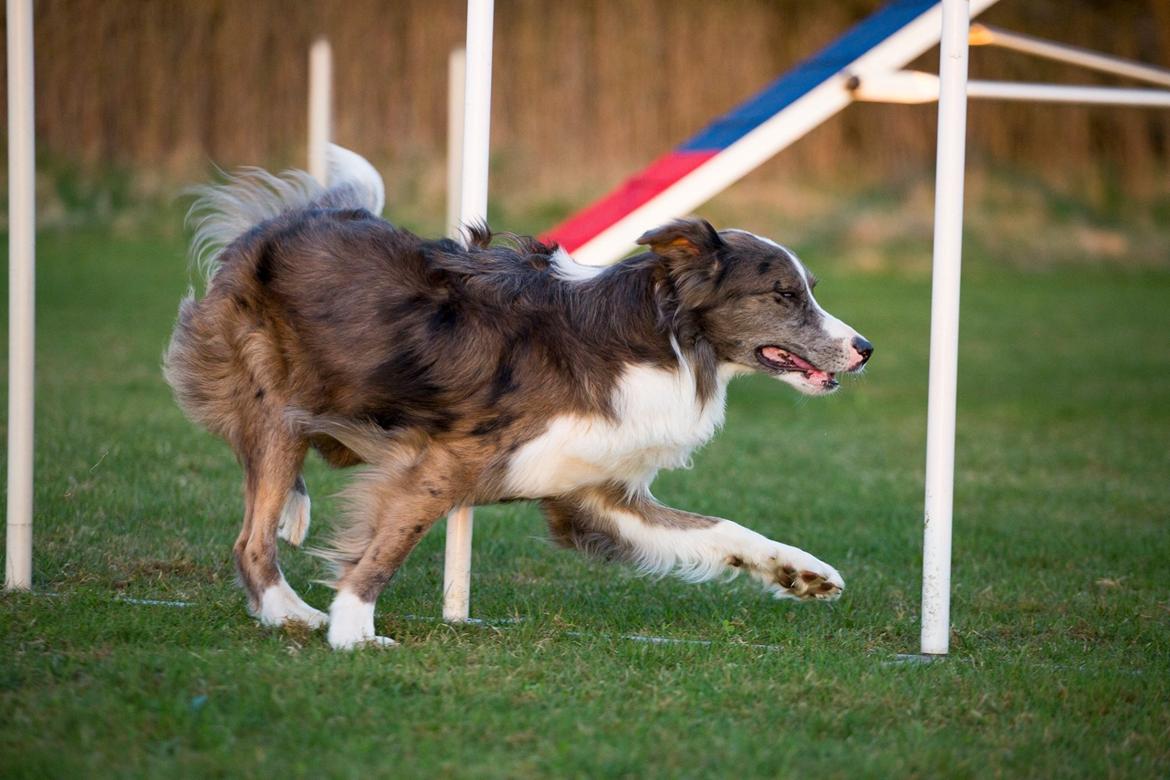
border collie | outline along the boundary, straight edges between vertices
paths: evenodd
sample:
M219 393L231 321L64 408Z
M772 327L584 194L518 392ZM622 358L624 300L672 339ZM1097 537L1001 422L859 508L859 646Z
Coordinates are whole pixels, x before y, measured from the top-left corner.
M845 586L837 570L800 549L779 543L728 520L673 509L654 500L649 487L659 469L679 467L722 426L727 382L737 375L762 371L812 396L836 390L838 373L860 371L873 351L869 341L821 308L812 295L816 281L789 249L742 230L717 230L701 219L675 220L638 238L647 251L605 268L578 265L564 250L527 237L493 236L485 226L469 228L466 247L452 240L426 240L383 221L384 184L366 159L333 146L328 190L296 170L278 177L254 168L204 190L193 208L194 254L208 273L205 297L184 299L164 361L164 373L186 415L229 442L244 470L244 519L233 553L250 610L266 626L296 621L327 628L333 648L394 644L374 632L374 602L403 561L435 521L454 507L514 500L539 500L555 542L656 573L672 572L694 582L744 570L780 598L835 600ZM299 546L309 527L309 498L300 470L310 447L335 467L367 465L347 490L348 514L323 555L334 566L336 594L328 616L306 604L285 581L277 561L277 536Z

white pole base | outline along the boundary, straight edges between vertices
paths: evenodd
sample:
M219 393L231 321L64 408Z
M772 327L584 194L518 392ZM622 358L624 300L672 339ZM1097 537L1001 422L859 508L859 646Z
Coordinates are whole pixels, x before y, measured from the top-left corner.
M471 507L460 507L449 515L447 521L443 595L443 619L450 622L467 622L469 617L471 561L472 553L473 512Z

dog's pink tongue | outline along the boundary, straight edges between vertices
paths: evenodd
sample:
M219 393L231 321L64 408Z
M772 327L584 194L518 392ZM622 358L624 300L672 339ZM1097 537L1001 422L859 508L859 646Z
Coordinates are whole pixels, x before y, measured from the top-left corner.
M814 366L798 356L794 354L773 346L768 346L763 349L763 355L769 360L779 363L788 363L802 370L813 372L818 371Z
M815 373L823 373L810 363L796 355L790 353L790 360L801 369Z
M776 347L770 346L763 347L762 353L765 358L773 362L780 363L785 362L789 354Z

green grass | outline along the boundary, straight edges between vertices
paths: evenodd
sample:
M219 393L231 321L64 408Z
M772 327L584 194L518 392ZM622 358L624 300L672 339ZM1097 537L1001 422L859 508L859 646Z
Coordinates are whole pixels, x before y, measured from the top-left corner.
M35 593L0 597L0 776L815 776L1166 776L1170 771L1170 348L1170 272L1078 269L1025 272L980 256L968 257L964 293L958 454L952 656L930 665L893 666L893 657L917 648L929 281L918 274L841 272L810 246L824 304L864 331L879 347L871 371L829 399L805 400L767 379L733 384L726 430L696 457L694 470L662 475L655 492L669 504L729 517L816 554L841 569L849 588L835 606L773 602L747 583L693 585L645 579L550 548L532 507L487 508L477 515L472 615L524 620L499 627L452 627L424 618L439 614L443 529L427 537L379 602L378 628L404 643L393 652L330 653L321 634L261 629L247 617L231 576L230 549L240 514L239 473L226 447L184 421L159 377L158 362L186 278L177 237L121 237L97 231L44 235L40 242ZM314 462L307 472L318 539L338 508L330 497L347 478ZM317 607L329 601L315 561L287 547L281 551L289 579ZM712 644L649 645L620 638L632 634L711 640ZM133 605L122 598L182 600L190 607Z

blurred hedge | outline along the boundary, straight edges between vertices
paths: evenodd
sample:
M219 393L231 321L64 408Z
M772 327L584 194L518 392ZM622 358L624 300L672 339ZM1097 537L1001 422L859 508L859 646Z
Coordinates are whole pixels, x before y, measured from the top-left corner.
M304 155L306 50L313 35L324 32L335 45L335 137L393 170L441 164L445 140L446 58L462 40L465 4L456 0L36 0L38 142L43 155L90 170L121 166L184 176L203 169L210 158L222 164L299 162ZM876 0L581 0L498 0L496 14L493 146L498 158L532 190L553 190L563 181L608 182L668 149L878 7ZM1026 165L1054 183L1074 184L1104 174L1136 193L1164 190L1170 146L1170 112L1164 110L1037 106L1001 103L972 105L970 132L972 161ZM886 176L911 163L930 159L934 142L934 107L855 106L785 152L785 169L815 175ZM1003 0L984 21L1170 67L1170 0ZM1111 80L1003 51L973 50L973 77L1111 84ZM933 53L916 65L935 68Z

